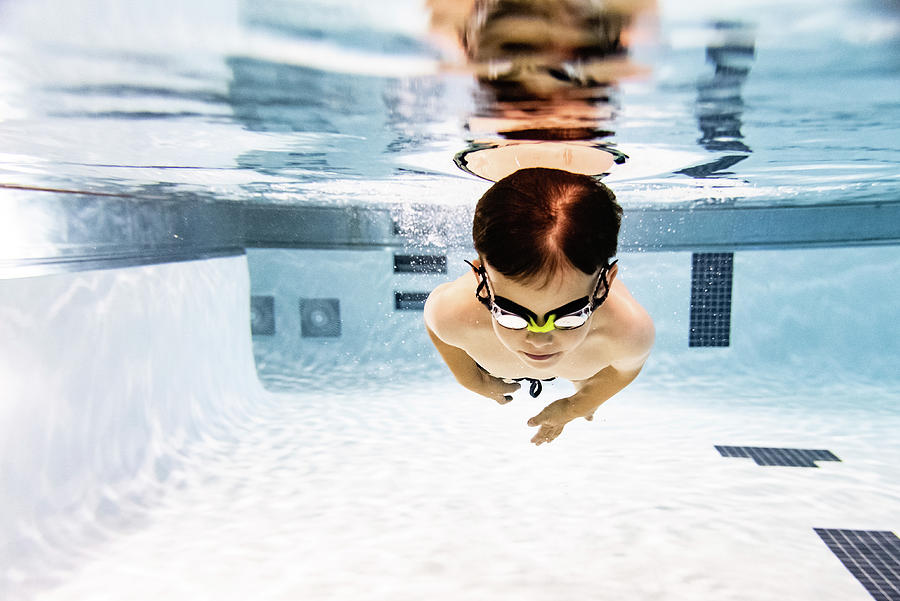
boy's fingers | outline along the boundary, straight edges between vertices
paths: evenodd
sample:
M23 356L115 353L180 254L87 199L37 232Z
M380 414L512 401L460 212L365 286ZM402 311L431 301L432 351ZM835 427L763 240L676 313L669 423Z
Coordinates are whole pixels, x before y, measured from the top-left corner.
M551 427L543 426L535 436L530 441L538 446L545 443L549 443L556 439L563 430L562 426Z
M502 405L508 403L513 400L511 395L498 395L496 398L497 402Z
M510 384L500 381L499 392L496 393L493 398L500 404L505 404L513 400L512 393L516 391L521 387L518 383Z
M514 392L520 389L522 384L518 383L505 383L504 381L504 392Z

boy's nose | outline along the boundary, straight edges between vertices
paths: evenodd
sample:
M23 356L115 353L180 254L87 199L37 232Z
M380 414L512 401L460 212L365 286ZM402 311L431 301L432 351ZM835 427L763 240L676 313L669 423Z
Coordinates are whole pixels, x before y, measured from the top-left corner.
M532 332L528 332L526 339L529 343L536 348L541 348L549 346L553 343L553 339L552 332L540 333Z

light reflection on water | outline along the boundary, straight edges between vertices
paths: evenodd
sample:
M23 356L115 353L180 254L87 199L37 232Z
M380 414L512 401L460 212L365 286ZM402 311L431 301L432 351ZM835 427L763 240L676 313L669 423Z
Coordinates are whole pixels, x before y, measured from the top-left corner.
M472 78L461 72L442 72L440 64L451 59L430 45L426 9L415 1L395 2L377 14L359 7L325 16L314 3L191 3L129 11L98 0L71 10L51 10L53 3L5 4L5 25L0 28L4 112L0 126L4 149L0 181L21 185L151 193L164 183L168 193L195 192L233 200L274 197L283 202L372 202L344 190L365 181L380 202L420 201L448 202L471 189L467 177L452 166L452 157L478 138L472 118L481 114ZM608 181L626 204L693 201L799 203L876 199L897 190L897 105L892 99L900 77L892 60L900 29L891 9L850 1L831 5L826 12L803 4L726 10L700 4L692 9L660 3L655 37L642 36L627 49L631 60L648 74L622 78L612 87L612 116L597 123L612 134L601 139L631 159L609 169ZM379 184L398 180L416 183L391 195ZM714 129L733 140L731 148L709 143ZM748 71L737 73L732 62L739 59ZM403 18L385 18L392 8Z

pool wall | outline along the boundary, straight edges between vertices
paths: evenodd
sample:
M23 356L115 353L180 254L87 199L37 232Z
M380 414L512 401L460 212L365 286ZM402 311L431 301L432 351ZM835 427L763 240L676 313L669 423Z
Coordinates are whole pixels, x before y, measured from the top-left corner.
M107 530L134 527L166 488L177 487L182 463L192 444L203 441L209 447L249 425L248 412L265 398L254 368L248 324L249 283L245 257L234 257L0 281L0 452L0 563L5 569L0 581L0 598L9 587L18 592L39 581L53 582L55 567L67 566L95 540L103 539Z

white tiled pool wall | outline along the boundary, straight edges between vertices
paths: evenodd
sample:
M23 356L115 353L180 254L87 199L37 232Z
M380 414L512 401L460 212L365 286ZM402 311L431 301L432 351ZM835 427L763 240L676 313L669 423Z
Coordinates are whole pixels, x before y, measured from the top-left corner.
M0 598L6 598L5 587L16 593L21 571L52 583L55 566L68 565L83 543L106 539L111 531L133 525L168 487L176 486L184 454L200 441L224 440L253 421L247 418L266 397L254 370L249 329L244 320L236 324L233 316L249 314L249 281L244 256L18 279L0 279L0 490Z

